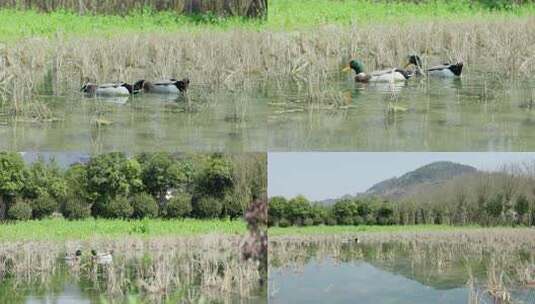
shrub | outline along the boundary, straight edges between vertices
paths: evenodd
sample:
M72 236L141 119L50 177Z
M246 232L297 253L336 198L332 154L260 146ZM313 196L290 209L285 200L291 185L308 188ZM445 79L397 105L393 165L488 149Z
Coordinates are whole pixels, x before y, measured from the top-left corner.
M303 225L304 226L311 226L315 223L314 222L312 218L306 218L305 220L304 218Z
M366 225L374 225L376 224L376 220L375 216L371 215L373 214L368 214L365 218Z
M237 218L242 216L243 215L243 211L246 206L246 203L243 197L242 197L237 193L233 191L230 193L226 194L224 199L223 202L223 216L228 216L231 218Z
M195 205L194 203L193 208L195 215L201 218L212 218L219 217L221 214L223 206L222 202L218 199L210 196L205 196L196 200Z
M346 216L339 219L339 224L344 225L353 225L354 221L353 223L353 218L349 216Z
M285 228L290 226L291 225L290 221L285 218L281 218L283 219L280 219L279 224L278 222L279 227Z
M353 219L353 224L356 225L363 225L365 222L363 218L364 217L359 216L355 216Z
M330 216L326 219L325 223L326 225L333 226L338 224L336 218L331 216Z
M67 219L74 220L83 219L89 217L91 214L91 206L83 201L77 197L72 196L67 198L63 207L63 214Z
M315 216L313 219L313 225L319 225L324 224L324 219L321 217Z
M158 216L158 205L155 199L149 194L145 192L135 194L131 201L131 205L133 209L132 218L143 218L147 217L150 218Z
M17 200L15 204L8 210L8 217L15 220L27 220L31 219L32 214L32 210L29 204L26 202L22 200Z
M106 216L110 218L129 218L133 214L134 210L128 199L124 196L119 196L113 199L105 206L106 210Z
M186 193L177 193L174 197L169 200L165 208L164 215L169 218L182 217L187 217L192 211L192 205L191 196Z
M51 215L58 207L58 202L51 196L45 192L40 195L34 200L31 203L33 218L41 219L42 218Z

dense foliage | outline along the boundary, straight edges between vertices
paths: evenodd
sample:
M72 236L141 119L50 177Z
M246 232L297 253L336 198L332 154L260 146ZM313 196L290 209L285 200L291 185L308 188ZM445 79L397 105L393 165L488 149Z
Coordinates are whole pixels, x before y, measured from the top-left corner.
M495 226L500 225L518 225L531 226L535 225L535 163L521 166L504 167L501 172L480 172L459 176L439 184L427 184L407 195L393 198L377 197L361 197L339 200L331 206L312 203L302 196L298 196L289 200L283 197L272 197L269 201L269 222L271 226L287 227L291 225L301 226L316 225L409 225L430 224Z
M61 168L53 161L39 160L29 165L25 164L21 156L16 153L0 153L0 220L11 219L16 220L39 219L51 216L63 216L69 219L80 219L88 217L123 218L152 218L156 217L173 218L191 217L198 218L233 218L242 217L250 202L259 197L265 197L266 186L265 177L265 154L240 154L230 156L222 154L173 155L166 153L142 154L130 158L121 153L109 153L93 157L85 164L80 163L74 164L67 168Z

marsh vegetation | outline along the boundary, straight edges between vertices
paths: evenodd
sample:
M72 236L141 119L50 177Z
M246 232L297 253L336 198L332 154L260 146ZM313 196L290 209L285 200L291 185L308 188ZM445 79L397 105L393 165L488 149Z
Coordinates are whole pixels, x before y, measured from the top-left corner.
M269 296L272 303L281 303L290 299L296 303L326 299L341 301L358 298L361 303L373 303L379 301L423 303L444 301L450 303L531 303L535 296L533 289L535 270L533 251L534 235L531 229L490 228L486 229L445 232L364 233L340 235L289 235L270 238L269 256L270 275Z
M0 50L0 76L1 130L7 140L3 146L25 150L39 137L46 136L52 147L69 148L58 139L68 130L80 130L73 135L79 145L91 143L93 149L111 150L121 146L121 140L109 135L120 129L131 130L129 137L140 146L168 145L173 140L182 146L209 149L263 150L267 147L279 150L324 149L376 149L433 150L459 148L484 150L527 149L531 147L527 136L533 100L533 83L528 79L535 69L535 63L530 46L535 43L529 29L534 27L531 4L505 5L490 9L483 4L463 2L400 3L393 7L363 1L311 2L287 3L275 0L270 6L270 17L265 22L228 19L187 20L179 15L151 12L124 16L79 15L57 12L42 14L31 11L3 10L6 32ZM153 98L132 98L109 104L80 117L71 112L80 102L89 107L78 91L86 80L99 82L190 77L192 82L188 102L178 98L176 103L155 102ZM424 80L401 86L355 87L347 74L339 73L351 58L361 58L368 70L402 65L407 54L420 53L426 65L447 61L464 61L465 76L462 82L436 82ZM459 128L476 129L461 141ZM152 125L143 121L156 121L161 132L151 131ZM434 140L448 134L452 139L443 143ZM73 121L88 121L85 128L76 127Z
M117 239L95 238L88 240L71 240L63 242L45 241L14 241L0 245L0 294L0 302L19 303L31 301L75 299L92 303L191 303L204 302L233 303L237 301L241 303L255 303L264 301L265 297L258 282L261 278L256 261L244 261L241 257L240 246L241 236L228 236L217 234L191 237L158 237L147 239L132 237ZM100 263L91 258L90 250L104 251L113 250L113 261L108 264ZM79 260L66 261L65 254L71 255L78 249L83 250Z

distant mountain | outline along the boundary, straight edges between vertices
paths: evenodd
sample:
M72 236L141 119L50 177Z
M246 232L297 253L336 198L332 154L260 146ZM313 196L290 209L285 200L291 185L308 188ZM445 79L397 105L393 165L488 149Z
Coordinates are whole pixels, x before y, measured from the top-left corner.
M426 185L439 184L461 175L476 173L477 169L471 166L461 164L447 161L439 161L423 166L413 171L411 171L399 177L395 177L378 183L367 190L363 195L370 196L378 196L390 198L398 198L407 195L417 188Z
M329 199L319 202L324 205L332 205L339 199L372 196L376 196L393 199L397 199L408 195L419 189L423 186L426 186L443 183L457 176L476 173L477 169L471 166L461 164L448 161L434 162L411 171L399 177L394 177L380 182L372 186L365 192L354 195L356 196L348 195L335 199Z

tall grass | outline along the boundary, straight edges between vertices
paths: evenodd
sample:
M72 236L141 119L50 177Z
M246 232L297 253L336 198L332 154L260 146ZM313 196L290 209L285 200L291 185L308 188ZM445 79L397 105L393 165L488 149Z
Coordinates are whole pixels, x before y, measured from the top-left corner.
M88 79L99 82L120 80L130 82L140 79L154 79L172 77L189 77L192 81L192 87L202 84L205 89L224 88L238 90L252 83L270 81L277 86L296 83L313 97L323 95L319 91L322 85L333 81L333 77L342 77L339 71L351 58L359 58L363 60L368 70L402 65L407 53L420 53L428 64L445 61L464 61L467 73L476 68L485 72L495 72L501 77L527 77L535 71L535 55L531 50L535 42L535 18L528 17L511 20L501 19L488 21L428 22L402 25L336 26L327 26L295 32L257 31L238 29L223 32L205 31L194 33L152 34L132 34L122 37L103 37L71 38L60 35L53 39L33 38L6 45L0 45L0 101L9 102L19 108L36 93L60 95L71 94L78 91L81 83Z
M247 232L246 223L240 220L198 220L194 219L172 220L151 219L139 220L123 220L89 219L77 221L69 221L61 219L46 219L23 222L17 222L1 224L0 229L0 241L43 240L86 240L98 237L103 237L113 239L121 238L127 236L153 237L158 236L191 236L203 234L243 235Z

